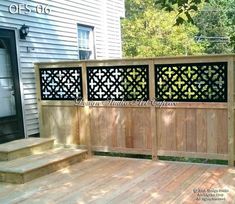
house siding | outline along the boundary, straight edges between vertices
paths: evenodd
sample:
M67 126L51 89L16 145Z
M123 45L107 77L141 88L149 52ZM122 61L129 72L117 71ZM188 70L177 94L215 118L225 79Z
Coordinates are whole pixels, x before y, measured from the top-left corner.
M0 27L19 29L24 24L30 27L30 31L26 41L17 39L20 76L24 108L23 106L25 129L26 136L39 133L38 120L38 113L36 101L36 89L33 63L37 62L59 60L74 60L78 59L77 24L82 24L94 27L95 47L95 51L96 59L121 58L122 54L121 47L120 17L124 17L124 0L43 0L0 0ZM48 4L51 9L51 14L38 14L34 11L27 14L11 14L8 7L12 4L26 4L33 8L40 4L45 6ZM26 52L29 47L30 53Z

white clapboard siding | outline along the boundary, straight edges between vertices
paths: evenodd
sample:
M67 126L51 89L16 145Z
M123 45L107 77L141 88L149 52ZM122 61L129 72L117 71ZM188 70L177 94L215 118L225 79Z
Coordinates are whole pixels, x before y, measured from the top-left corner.
M74 60L78 59L77 25L82 24L94 27L96 59L120 58L122 56L120 22L120 18L124 16L124 0L29 0L0 0L0 26L11 29L19 29L24 23L30 27L30 32L26 41L17 39L21 78L23 93L23 101L24 121L26 128L26 136L39 133L38 122L38 112L36 102L36 89L33 63L45 61L64 60ZM8 7L12 4L28 4L33 12L26 14L11 14ZM52 12L48 15L35 13L35 7L40 4L45 6L48 5Z

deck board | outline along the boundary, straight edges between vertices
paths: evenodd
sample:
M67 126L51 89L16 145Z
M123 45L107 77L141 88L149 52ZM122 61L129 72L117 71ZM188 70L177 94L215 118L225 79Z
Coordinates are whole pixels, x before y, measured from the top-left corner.
M230 168L226 166L197 164L193 164L176 162L155 162L148 160L93 156L92 158L64 169L21 185L17 185L0 183L0 203L8 204L17 203L23 203L27 204L36 203L78 203L82 204L87 203L110 203L114 204L127 203L192 203L205 203L196 201L196 196L193 190L198 188L203 189L211 188L228 189L229 193L224 194L226 201L217 203L234 203L235 199L235 168Z
M16 150L25 148L30 147L36 146L47 142L53 141L55 139L47 138L28 138L26 139L21 139L12 141L7 143L1 144L0 145L0 152L7 152L16 151Z

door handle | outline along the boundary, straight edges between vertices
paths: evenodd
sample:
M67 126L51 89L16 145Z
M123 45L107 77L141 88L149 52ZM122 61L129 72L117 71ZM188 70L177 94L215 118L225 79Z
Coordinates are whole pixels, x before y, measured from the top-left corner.
M15 91L13 89L11 92L12 97L13 96L15 96Z

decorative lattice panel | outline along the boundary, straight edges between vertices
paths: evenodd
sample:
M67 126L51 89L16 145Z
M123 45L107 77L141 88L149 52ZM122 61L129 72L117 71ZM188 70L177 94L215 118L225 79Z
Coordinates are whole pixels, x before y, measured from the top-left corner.
M96 101L109 100L115 100L119 101L124 100L128 101L135 100L145 100L145 101L149 99L149 73L148 66L142 65L138 65L134 66L126 66L104 67L87 67L88 91L88 99Z
M41 99L44 100L68 100L81 99L82 97L82 81L81 68L59 68L55 69L40 69L41 94Z
M227 102L227 63L220 62L218 63L205 63L183 64L173 64L159 65L155 65L156 97L158 100L171 101L175 101L210 102Z

